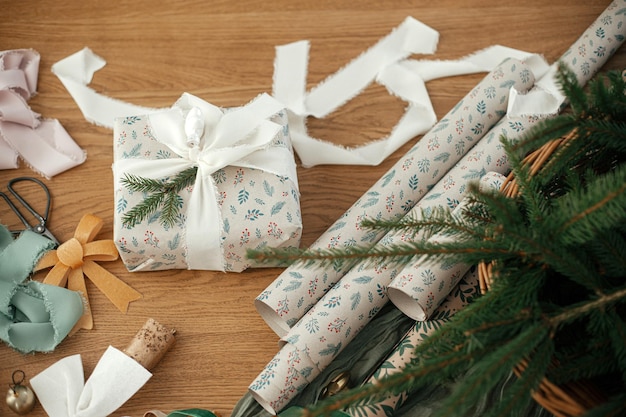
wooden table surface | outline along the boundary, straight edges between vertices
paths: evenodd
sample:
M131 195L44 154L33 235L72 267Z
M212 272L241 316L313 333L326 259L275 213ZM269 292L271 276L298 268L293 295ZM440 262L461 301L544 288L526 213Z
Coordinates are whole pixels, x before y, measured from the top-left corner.
M220 106L242 105L262 92L271 92L275 46L303 39L311 40L308 83L311 87L358 55L410 15L441 33L436 59L454 59L495 43L542 54L550 63L557 59L609 4L609 0L529 0L524 2L509 0L405 0L383 1L310 0L174 1L124 0L93 1L51 0L0 0L0 50L33 48L41 54L38 94L29 104L46 118L57 118L88 155L85 163L44 182L50 187L54 202L48 226L61 242L69 239L83 213L94 213L106 222L98 238L113 239L112 131L88 123L58 79L50 71L51 64L87 46L108 61L107 66L96 74L91 87L112 97L151 107L168 107L185 91ZM13 370L24 370L28 379L65 356L81 353L87 377L109 344L122 349L149 316L177 330L177 343L154 370L154 377L114 415L142 416L148 409L171 410L190 407L211 409L226 417L252 381L276 352L278 339L255 310L252 300L282 272L278 269L258 269L235 273L178 270L129 274L120 260L102 265L142 293L144 298L131 304L127 314L120 313L91 283L87 283L96 327L91 331L81 331L61 343L53 353L22 355L0 344L0 386L8 387ZM302 245L309 245L323 232L408 150L417 137L376 167L333 166L298 167L304 229ZM376 84L327 119L308 121L312 135L346 145L358 145L385 135L403 112L404 105ZM427 84L437 116L441 117L485 75L477 74L432 81ZM19 169L0 171L0 185L16 176L37 175L23 165ZM604 69L622 69L626 64L626 54L622 48ZM15 226L6 206L0 206L0 222ZM4 401L0 401L0 416L12 415ZM39 404L30 416L46 415Z

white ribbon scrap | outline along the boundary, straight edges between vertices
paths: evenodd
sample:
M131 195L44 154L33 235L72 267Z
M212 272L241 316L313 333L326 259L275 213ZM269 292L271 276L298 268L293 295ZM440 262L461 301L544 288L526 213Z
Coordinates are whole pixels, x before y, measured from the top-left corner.
M51 70L59 79L73 98L86 119L92 123L112 129L116 117L143 115L160 110L153 108L143 107L105 96L86 86L91 82L94 73L106 65L106 61L92 52L89 48L85 48L53 64Z
M186 92L171 109L149 114L150 123L154 137L177 154L181 158L155 159L148 160L135 158L119 159L114 164L114 169L120 172L157 179L173 175L194 166L199 167L187 207L185 233L189 269L224 270L221 242L221 220L217 187L211 174L227 166L237 166L257 169L289 178L297 184L295 162L289 148L275 147L268 151L269 147L282 126L267 119L285 109L281 104L267 94L262 94L245 106L225 111ZM193 110L194 115L198 109L202 115L204 127L198 145L190 147L187 142L188 138L185 128L186 117ZM116 175L116 187L120 186L120 176Z
M273 95L287 107L293 146L305 168L323 164L377 165L410 139L426 132L436 123L436 117L424 82L438 78L490 71L508 57L526 61L538 79L547 69L547 63L537 55L498 45L493 46L456 60L412 60L406 58L413 54L435 54L438 41L438 32L413 18L409 17L388 35L336 73L328 77L307 93L306 86L309 44L306 40L276 47ZM384 86L392 94L408 102L407 110L388 136L361 146L349 148L311 137L307 132L306 119L310 116L321 119L333 112L360 93L374 81Z
M82 363L80 355L73 355L60 360L32 378L30 383L38 399L48 416L53 417L105 417L111 414L126 402L151 378L152 374L133 359L114 347L109 346L97 364L89 378L85 383Z

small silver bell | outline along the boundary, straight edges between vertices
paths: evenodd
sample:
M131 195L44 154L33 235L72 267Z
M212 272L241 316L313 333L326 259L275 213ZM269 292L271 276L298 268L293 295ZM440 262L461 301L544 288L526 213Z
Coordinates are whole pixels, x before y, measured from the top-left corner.
M12 377L13 383L7 392L6 399L7 407L17 414L22 415L29 413L34 407L36 403L36 398L34 393L30 387L21 384L25 378L24 371L18 370L13 372ZM20 380L16 382L16 374L21 374L22 376Z

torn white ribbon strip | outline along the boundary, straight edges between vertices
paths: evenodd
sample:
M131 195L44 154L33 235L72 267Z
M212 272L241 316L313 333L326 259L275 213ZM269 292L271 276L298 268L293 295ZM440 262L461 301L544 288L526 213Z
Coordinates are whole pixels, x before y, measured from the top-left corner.
M276 52L273 95L287 106L293 146L304 167L326 164L361 165L378 165L407 141L429 130L437 120L425 84L428 80L458 75L490 71L508 57L526 61L538 79L547 69L547 64L541 58L529 53L497 45L485 49L457 60L406 60L412 54L435 54L439 35L436 31L409 16L405 21L387 36L334 74L328 77L307 93L306 88L309 42L301 41L277 47ZM408 103L405 113L387 136L361 146L349 148L312 137L307 132L306 119L310 116L322 119L359 94L374 81L386 87L389 92Z
M276 47L273 95L288 108L291 133L294 149L305 167L323 164L378 165L407 141L429 130L437 120L424 83L432 79L457 75L490 71L507 57L526 61L538 79L547 69L547 65L541 58L529 53L497 45L456 60L431 61L427 60L407 60L413 54L435 54L438 41L438 32L409 16L405 21L379 42L307 93L306 84L309 44L303 41ZM323 118L359 94L374 81L386 87L390 93L406 101L408 105L405 113L387 137L358 147L348 148L310 137L307 132L306 121L307 116ZM53 64L52 69L74 99L86 119L95 124L111 128L116 117L149 114L160 109L138 106L105 96L88 87L95 72L104 67L106 61L92 52L88 47Z
M32 378L30 383L46 413L51 417L105 417L111 414L127 401L151 378L152 374L133 359L114 347L109 346L97 364L88 380L84 383L84 374L80 355L73 355L60 360Z
M116 117L123 117L148 114L162 109L158 109L138 106L108 97L97 92L88 86L92 79L95 72L105 66L106 61L92 52L89 48L85 48L59 61L52 66L52 71L59 79L68 91L87 120L95 124L112 129Z

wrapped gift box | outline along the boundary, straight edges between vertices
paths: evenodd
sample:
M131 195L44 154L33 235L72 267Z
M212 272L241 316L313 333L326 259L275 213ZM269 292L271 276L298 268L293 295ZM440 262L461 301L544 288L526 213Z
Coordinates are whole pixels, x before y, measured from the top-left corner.
M195 269L239 272L249 267L260 267L245 257L247 248L280 247L299 247L302 227L295 163L289 135L286 112L278 102L266 94L260 95L245 106L227 109L219 108L189 94L184 94L172 108L147 114L116 119L114 130L114 161L113 165L115 208L114 238L122 259L129 271L176 269ZM165 206L161 205L139 221L128 222L130 211L150 197L150 190L135 190L129 180L170 184L178 173L196 169L191 183L173 196L175 216L169 216L170 222L164 220Z

